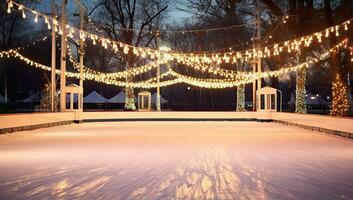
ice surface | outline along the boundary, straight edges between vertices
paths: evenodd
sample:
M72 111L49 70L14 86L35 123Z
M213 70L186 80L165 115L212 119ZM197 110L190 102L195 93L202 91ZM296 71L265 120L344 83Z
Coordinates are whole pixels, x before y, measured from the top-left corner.
M173 199L353 199L353 141L306 130L272 123L242 122L109 122L77 124L10 134L0 136L0 199Z

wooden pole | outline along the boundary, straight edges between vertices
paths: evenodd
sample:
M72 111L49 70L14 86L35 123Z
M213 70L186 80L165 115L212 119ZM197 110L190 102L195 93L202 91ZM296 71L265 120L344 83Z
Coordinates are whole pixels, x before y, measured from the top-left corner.
M262 48L261 47L261 22L260 13L259 2L260 1L256 0L254 2L256 5L256 10L257 14L256 15L256 38L254 38L253 43L253 48L258 49ZM257 102L259 101L256 101L256 91L262 87L262 83L261 78L253 81L253 111L256 111L257 109ZM256 60L254 58L253 65L253 73L260 72L262 72L262 67L261 69L262 63L262 61L260 57Z
M253 91L252 100L252 110L255 111L256 111L256 80L254 80L252 86L252 93ZM256 73L256 64L255 60L252 61L253 67L253 73ZM253 43L253 47L255 47L255 43Z
M84 81L83 72L83 68L84 50L84 41L82 37L80 40L79 58L80 68L80 80L79 85L83 90L83 79ZM82 6L80 6L80 30L83 31L84 23L84 11ZM83 109L83 94L80 94L79 109Z
M53 21L52 27L51 42L51 112L55 112L56 111L55 102L56 84L56 43L56 35L54 26L55 26ZM55 1L53 0L51 2L51 3L52 16L54 20L56 17L56 11Z
M260 49L261 47L261 17L259 4L259 0L256 1L257 13L257 41L257 48ZM258 57L257 64L257 72L262 72L262 61L261 57ZM262 81L260 77L257 81L257 89L261 89L262 87Z
M157 66L157 84L156 101L156 107L157 111L161 111L160 93L160 63L158 63ZM156 44L158 50L159 46L160 33L158 30L156 34L157 39ZM156 58L159 59L161 58Z
M67 44L66 40L67 36L66 29L66 10L67 0L62 0L61 7L61 13L62 11L61 20L61 28L62 32L61 41L61 65L60 84L60 111L63 112L66 110L66 75L65 77L66 69L66 52Z

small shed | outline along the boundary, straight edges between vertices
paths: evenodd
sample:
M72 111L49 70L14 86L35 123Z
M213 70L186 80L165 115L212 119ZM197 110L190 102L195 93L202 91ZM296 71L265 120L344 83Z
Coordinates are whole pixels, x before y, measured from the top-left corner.
M151 109L151 93L147 91L141 91L143 92L139 92L138 97L138 110L141 111L150 111Z
M257 97L257 111L277 111L277 89L270 87L266 86L256 91Z
M66 110L69 111L82 111L83 107L83 88L73 83L66 86L66 96L70 99L67 101ZM75 105L74 103L77 98L77 102Z

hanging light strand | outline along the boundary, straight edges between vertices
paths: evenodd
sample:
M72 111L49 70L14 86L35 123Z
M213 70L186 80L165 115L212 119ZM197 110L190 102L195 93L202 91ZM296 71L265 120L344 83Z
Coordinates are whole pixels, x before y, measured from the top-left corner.
M323 34L327 38L331 34L335 34L337 37L341 35L339 31L348 31L352 19L340 23L342 24L335 25L318 32L297 38L259 48L254 48L241 51L235 51L212 53L186 53L174 51L163 53L172 59L182 63L209 64L214 63L219 64L224 63L249 62L253 59L262 58L267 58L272 56L276 56L283 52L287 52L290 53L294 51L298 51L303 47L309 47L315 39L320 43L324 39ZM84 31L78 29L68 24L65 26L70 37L74 39L74 35L77 34L83 39L90 39L94 43L98 42L105 48L110 47L114 52L121 51L125 54L129 54L131 52L135 55L144 58L148 56L152 59L158 58L161 56L161 52L157 50L145 47L137 47L117 41L116 41ZM10 9L10 1L12 6L15 5L24 12L27 10L36 16L40 15L44 17L45 21L51 20L54 22L56 19L34 10L28 8L20 4L10 0L8 5ZM48 21L48 29L51 29L50 24Z
M307 68L320 61L329 58L331 52L335 49L347 46L347 40L344 40L328 51L315 58L312 58L305 62L298 65L273 71L265 72L260 72L252 73L250 72L245 76L233 81L227 81L221 80L217 81L213 80L195 78L179 74L175 72L171 72L171 76L172 75L177 77L174 79L160 82L159 86L164 87L175 84L180 83L186 83L197 87L217 89L233 87L253 82L255 80L261 78L276 77L282 74L293 72L297 71L303 68ZM122 87L143 88L153 88L157 87L157 83L151 82L151 80L136 82L132 82L126 83L126 82L108 79L99 75L86 73L84 75L84 79ZM27 58L22 55L15 50L10 50L8 51L0 52L0 58L8 58L13 57L18 59L33 67L44 70L49 71L51 70L51 67L43 65ZM80 78L80 73L67 72L66 75L73 78ZM60 74L60 70L56 70L56 74Z

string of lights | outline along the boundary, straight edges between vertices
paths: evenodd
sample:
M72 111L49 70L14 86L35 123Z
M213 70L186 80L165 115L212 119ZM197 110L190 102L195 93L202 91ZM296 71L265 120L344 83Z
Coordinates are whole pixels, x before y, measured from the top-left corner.
M246 27L250 25L255 24L255 20L252 20L243 24L239 24L235 25L227 26L212 28L195 29L187 30L172 30L162 29L148 30L147 28L140 30L142 29L131 28L127 28L119 27L115 29L117 30L130 31L136 31L140 32L141 31L145 33L149 33L149 34L153 35L161 33L180 33L184 34L189 33L195 33L206 32L206 33L210 32L219 31L223 31L237 28ZM91 19L89 19L89 22L93 23L95 22Z
M253 82L254 80L262 78L275 77L285 73L294 72L299 70L303 68L307 68L321 60L324 60L328 58L333 50L347 45L348 40L346 39L335 46L328 51L322 54L316 58L312 58L305 62L298 65L273 71L265 72L256 72L254 73L250 72L245 76L238 80L231 81L217 80L210 81L207 79L201 79L190 77L174 72L170 72L173 76L177 77L174 79L160 82L159 86L163 87L179 83L184 83L192 85L198 87L216 89L233 87ZM139 88L154 88L158 86L158 84L153 82L150 80L146 81L134 82L126 82L108 79L104 77L95 74L85 73L84 76L85 79L122 87ZM33 67L48 71L50 71L51 67L38 63L25 57L19 53L15 50L10 50L8 51L0 52L0 57L6 57L8 58L13 57L18 59ZM73 78L80 78L80 73L67 72L66 75ZM56 74L60 74L60 70L56 70Z
M106 79L105 78L95 74L84 73L83 75L85 80L90 80L103 83L110 85L113 85L121 87L145 88L153 88L157 87L157 83L148 83L151 81L144 81L131 83L127 83L123 81L121 81ZM32 67L46 71L51 71L51 67L49 66L44 65L34 61L24 56L15 50L11 49L12 50L0 52L0 58L10 58L12 57L17 59L23 62ZM80 77L80 73L74 72L66 72L65 74L67 77L79 79ZM176 80L172 80L170 81L165 81L160 83L161 87L163 87L171 85L179 82L181 81ZM57 69L56 74L60 75L61 71Z
M280 53L285 51L289 53L295 51L299 51L301 46L309 47L313 42L315 38L320 44L324 38L329 38L330 34L335 34L337 37L341 35L339 31L348 31L352 18L339 24L311 34L282 42L269 45L259 48L254 48L241 51L235 51L212 53L205 53L201 54L193 53L186 53L173 51L169 52L163 52L163 55L182 63L194 63L199 64L203 63L208 64L214 63L218 64L225 63L247 62L257 58L265 58L279 55ZM74 38L74 34L78 34L79 38L83 40L90 39L94 45L98 42L105 48L111 47L112 50L116 52L120 49L125 54L129 54L130 50L135 55L144 58L148 56L152 59L159 58L162 56L162 52L154 49L143 47L136 47L131 45L116 41L81 30L66 24L64 28L66 28L70 38ZM23 18L26 18L25 10L32 13L35 17L35 22L38 22L38 16L43 16L45 22L48 26L48 30L51 28L49 20L52 20L54 28L62 35L62 31L56 19L34 10L30 9L10 0L8 3L8 12L10 13L15 4L22 13Z
M153 69L157 68L158 65L167 63L163 60L162 60L158 62L152 62L148 64L133 68L118 72L111 72L105 73L95 70L91 67L88 67L84 65L84 72L98 75L108 79L116 79L129 77L133 77L150 71ZM73 55L71 48L70 49L68 45L68 52L69 60L73 65L76 70L80 70L80 63L76 61Z
M31 46L34 46L41 42L45 41L49 38L46 36L44 37L39 39L31 43L24 46L21 46L14 49L17 50L22 50L27 48Z
M225 63L235 63L239 61L242 62L248 62L254 59L263 58L267 58L280 55L280 53L285 52L289 53L301 51L300 50L302 46L309 47L313 44L315 40L320 44L325 38L329 38L331 34L335 34L338 38L341 34L340 31L348 31L351 23L352 19L350 19L339 24L311 34L282 42L269 45L259 48L255 48L236 52L232 51L221 53L212 53L210 54L206 53L202 54L188 53L174 53L173 51L171 56L179 62L184 63L198 63L196 64L205 63L209 64L214 63L218 64Z

